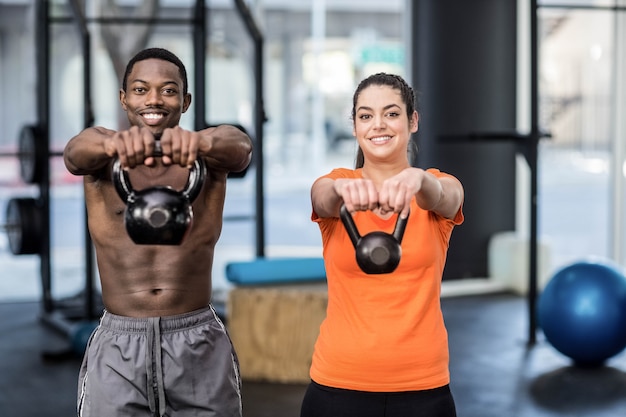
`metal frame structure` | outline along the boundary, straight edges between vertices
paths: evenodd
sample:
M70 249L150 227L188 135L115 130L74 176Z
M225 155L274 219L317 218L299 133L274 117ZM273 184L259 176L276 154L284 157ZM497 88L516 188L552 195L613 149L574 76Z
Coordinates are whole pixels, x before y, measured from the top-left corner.
M87 225L87 217L85 212L85 284L82 311L69 316L52 297L50 226L50 146L50 70L50 28L52 24L76 24L81 40L81 51L83 60L84 108L83 121L85 129L94 123L91 89L91 40L88 23L125 23L148 24L158 23L183 25L188 24L193 26L194 88L195 101L194 114L194 128L198 130L207 128L205 91L206 81L206 61L205 57L207 33L207 8L204 0L195 0L193 19L163 19L113 18L91 19L84 14L76 0L68 0L73 12L73 17L50 17L48 0L35 0L35 38L37 73L37 124L41 131L38 145L46 149L48 155L39 186L43 213L41 238L40 269L42 288L42 321L72 339L83 323L89 327L100 314L96 309L94 250ZM254 216L256 228L256 252L259 257L264 256L265 239L264 220L263 153L263 126L265 119L263 100L263 37L247 5L241 0L234 0L234 4L254 44L254 59L253 68L255 84L255 108L253 137L255 141L256 189L256 212Z
M539 141L542 136L539 125L538 62L538 29L537 0L531 0L530 9L531 13L530 20L531 37L530 42L530 91L530 116L531 128L529 136L528 151L526 158L530 168L530 227L529 240L528 315L529 319L528 336L528 346L536 345L537 325L537 317L536 306L538 294L538 209L537 201L538 191L538 151Z

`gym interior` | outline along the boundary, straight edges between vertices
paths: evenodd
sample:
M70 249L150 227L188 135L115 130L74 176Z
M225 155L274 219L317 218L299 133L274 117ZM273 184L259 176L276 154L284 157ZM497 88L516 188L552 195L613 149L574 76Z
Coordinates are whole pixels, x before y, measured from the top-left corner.
M86 341L102 311L94 252L86 226L81 179L66 172L61 156L65 143L83 128L95 125L114 127L124 122L118 103L119 74L129 57L144 46L163 46L178 54L188 67L193 104L181 121L190 130L227 122L245 128L254 142L253 162L244 173L229 178L224 224L213 267L213 304L224 319L240 357L245 417L297 417L307 381L312 349L327 302L319 230L310 220L310 187L315 178L338 166L353 167L356 151L350 120L351 96L359 80L378 71L398 73L411 82L419 96L420 130L413 136L419 150L412 160L416 167L437 167L458 177L465 187L465 223L453 232L442 287L442 305L450 343L451 387L460 417L626 416L626 321L626 204L626 118L626 1L622 0L176 0L160 1L0 0L0 172L0 417L75 415L78 369Z

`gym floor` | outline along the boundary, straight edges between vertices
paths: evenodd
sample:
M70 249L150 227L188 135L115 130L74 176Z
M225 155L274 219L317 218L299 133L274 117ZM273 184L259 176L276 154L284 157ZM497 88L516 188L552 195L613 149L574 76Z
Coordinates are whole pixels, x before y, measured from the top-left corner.
M527 304L523 297L506 293L444 298L442 302L450 338L452 387L459 417L613 417L626 415L626 351L614 357L602 367L587 369L574 367L569 359L555 351L539 334L537 344L528 349ZM53 354L65 350L65 340L39 321L39 303L22 302L18 303L0 303L0 417L55 417L75 415L76 381L80 358ZM306 385L291 385L244 381L243 387L244 417L297 417Z

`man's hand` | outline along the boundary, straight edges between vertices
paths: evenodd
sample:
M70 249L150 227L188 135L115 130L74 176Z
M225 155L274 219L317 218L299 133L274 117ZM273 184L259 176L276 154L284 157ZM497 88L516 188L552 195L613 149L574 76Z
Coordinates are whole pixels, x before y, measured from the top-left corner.
M164 130L161 136L162 161L164 165L178 164L182 167L191 168L198 157L198 150L200 138L200 133L193 131L186 130L178 126L173 128L168 128Z
M134 126L127 130L115 132L104 144L107 155L111 157L118 157L123 169L131 169L139 165L153 166L155 163L154 157L155 145L155 138L153 134L149 129Z
M105 142L105 152L111 157L119 157L122 169L131 169L139 165L154 166L156 157L161 157L164 165L178 164L182 167L191 168L198 157L198 149L200 138L200 133L183 129L182 127L167 128L160 134L155 135L148 129L134 126L127 130L116 132L110 139Z

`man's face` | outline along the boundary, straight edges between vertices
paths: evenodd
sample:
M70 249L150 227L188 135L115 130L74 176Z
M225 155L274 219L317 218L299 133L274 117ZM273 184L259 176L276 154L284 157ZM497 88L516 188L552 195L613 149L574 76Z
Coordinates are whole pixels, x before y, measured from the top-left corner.
M161 133L165 128L178 126L182 113L187 111L191 101L191 94L183 95L183 82L177 66L171 62L159 59L147 59L135 63L127 79L127 91L120 90L120 101L127 114L131 126L147 127L154 133Z

